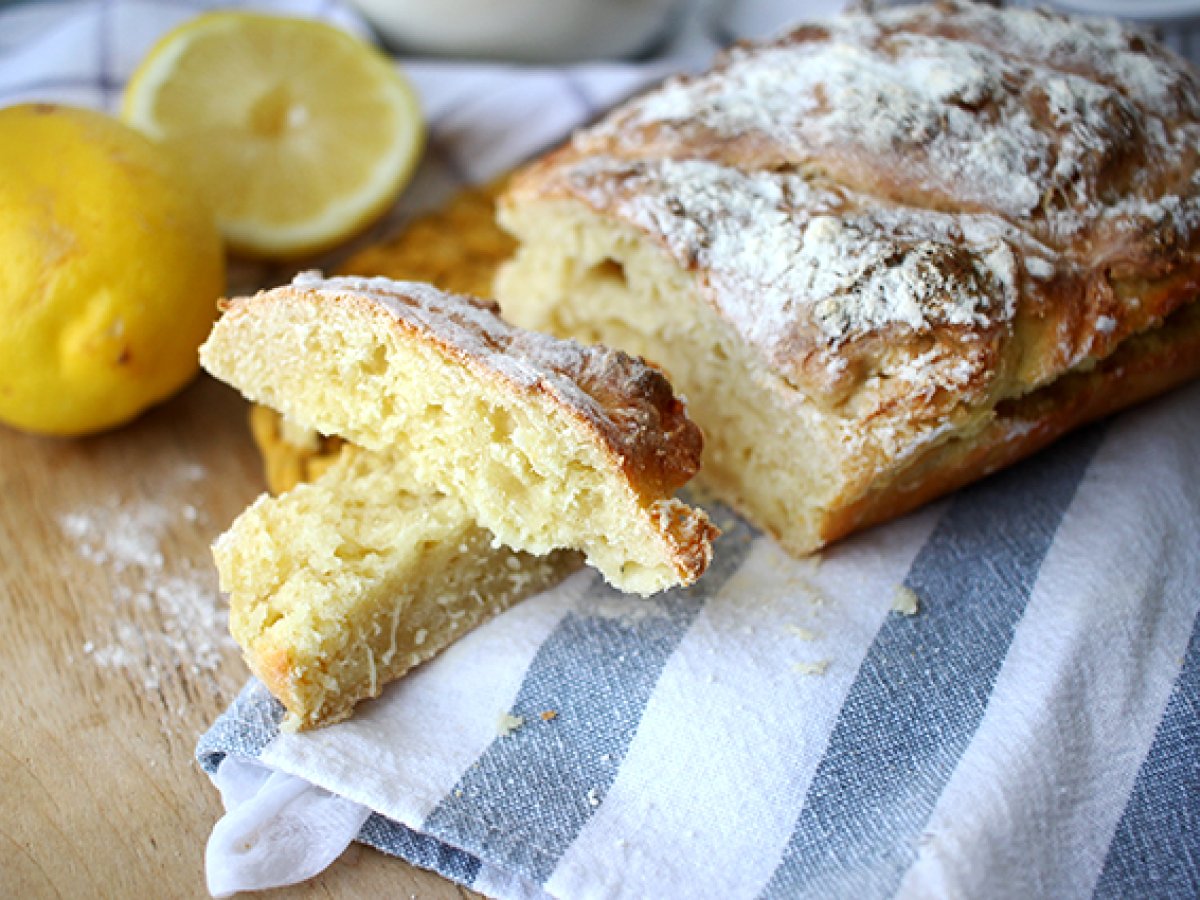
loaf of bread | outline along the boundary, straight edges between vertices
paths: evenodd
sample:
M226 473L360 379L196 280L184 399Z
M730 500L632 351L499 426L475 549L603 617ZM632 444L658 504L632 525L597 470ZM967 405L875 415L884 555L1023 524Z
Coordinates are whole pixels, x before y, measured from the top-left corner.
M284 729L297 730L335 722L348 716L359 701L377 696L385 685L436 654L470 630L520 600L547 589L581 564L577 554L561 551L537 558L499 545L458 500L414 482L406 466L387 456L344 444L336 460L313 482L302 484L277 497L260 496L213 545L220 586L230 599L230 630L252 670L287 709Z
M675 78L626 104L517 176L500 203L501 222L521 241L517 256L500 273L496 294L506 317L524 326L623 348L662 366L706 434L702 480L795 553L809 552L850 531L893 516L1020 458L1071 428L1200 374L1200 172L1200 97L1194 70L1170 52L1110 21L1081 21L1042 11L942 2L852 15L804 26L770 43L733 47L707 74Z
M304 274L287 286L231 301L200 353L206 370L303 427L342 438L404 467L406 482L451 496L502 545L539 556L558 549L579 550L618 589L646 594L693 582L707 567L716 530L705 515L671 496L697 472L702 438L661 372L621 352L581 345L511 327L496 315L494 303L444 293L427 285L382 279L333 278Z

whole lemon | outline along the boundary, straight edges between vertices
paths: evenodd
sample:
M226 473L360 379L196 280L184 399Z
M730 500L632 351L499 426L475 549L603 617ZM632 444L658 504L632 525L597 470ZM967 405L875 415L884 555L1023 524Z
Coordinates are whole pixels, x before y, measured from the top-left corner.
M122 123L94 111L44 104L29 104L0 109L0 422L43 434L78 435L117 426L179 390L197 373L197 349L211 327L225 279L223 247L212 216L163 150Z

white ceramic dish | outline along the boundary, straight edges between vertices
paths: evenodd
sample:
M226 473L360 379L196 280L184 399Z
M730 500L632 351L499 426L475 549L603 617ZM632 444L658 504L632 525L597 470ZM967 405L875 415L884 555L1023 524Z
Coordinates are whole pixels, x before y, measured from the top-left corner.
M590 59L624 57L646 50L661 36L678 4L677 0L437 0L350 0L367 17L386 42L399 52L409 52L539 62L568 62Z

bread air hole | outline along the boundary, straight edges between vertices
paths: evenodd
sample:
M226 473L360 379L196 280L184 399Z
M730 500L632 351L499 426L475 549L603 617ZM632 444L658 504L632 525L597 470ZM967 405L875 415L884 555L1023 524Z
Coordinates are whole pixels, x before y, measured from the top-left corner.
M627 285L626 270L622 263L609 257L602 260L590 268L585 276L585 280L596 282L606 282L614 285L623 286Z

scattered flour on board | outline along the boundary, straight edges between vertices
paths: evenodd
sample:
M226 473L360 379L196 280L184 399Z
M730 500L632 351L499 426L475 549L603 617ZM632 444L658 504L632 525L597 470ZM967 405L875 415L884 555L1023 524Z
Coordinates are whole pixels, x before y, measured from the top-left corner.
M81 645L82 653L100 668L125 670L132 678L140 679L146 691L156 691L171 674L181 671L193 674L217 671L234 644L227 630L227 617L211 568L202 563L164 558L163 541L172 528L194 529L203 514L191 503L175 502L190 484L201 483L207 474L201 465L185 465L172 473L176 482L162 494L173 499L167 502L124 502L115 497L87 507L72 509L59 515L58 526L74 551L98 569L98 576L106 578L110 609L100 611L92 636Z

